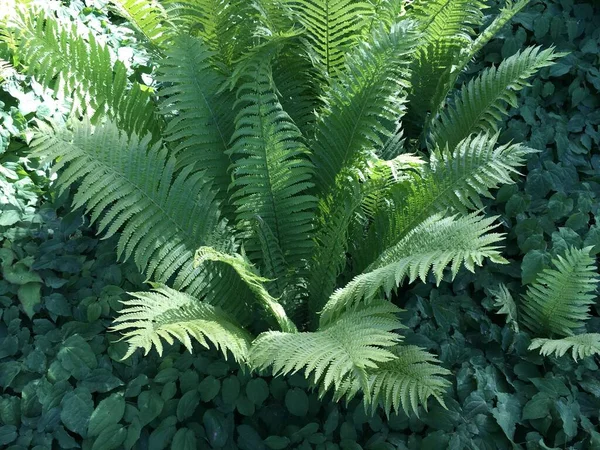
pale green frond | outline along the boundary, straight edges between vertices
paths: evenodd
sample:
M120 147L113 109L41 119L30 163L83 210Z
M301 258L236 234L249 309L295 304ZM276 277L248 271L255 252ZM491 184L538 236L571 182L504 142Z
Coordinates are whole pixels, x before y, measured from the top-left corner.
M150 135L140 140L135 134L130 139L110 122L93 128L89 123L74 121L72 133L65 128L51 128L42 124L32 143L34 155L49 160L56 160L53 169L60 172L57 182L58 189L63 190L74 184L78 186L74 198L74 208L85 205L93 223L97 221L98 230L107 238L120 231L117 252L120 257L132 257L141 271L149 278L164 282L176 275L175 288L198 294L205 281L192 266L194 252L199 245L209 244L230 234L221 221L218 205L210 184L201 172L191 173L190 167L175 173L175 159L168 156L160 142L150 146Z
M208 349L210 341L227 359L229 350L237 362L244 363L247 359L252 337L235 322L226 312L219 308L200 301L196 298L159 284L154 284L154 289L150 292L129 293L135 298L121 302L126 306L121 311L110 329L122 332L124 340L130 345L123 359L127 358L139 348L143 349L146 355L154 345L160 356L164 348L161 339L171 344L176 340L181 342L192 353L192 338Z
M139 32L152 47L160 51L164 49L168 45L170 40L176 35L177 31L173 23L170 22L167 11L161 3L157 0L110 0L115 7L117 13L134 26L135 30Z
M124 65L121 61L112 62L110 48L98 41L91 31L83 37L79 33L75 23L70 26L60 24L55 18L35 9L20 15L16 23L11 23L9 31L17 44L18 59L26 68L27 73L34 76L43 87L53 89L57 95L73 101L73 115L90 115L94 124L106 114L121 129L131 134L145 135L151 131L157 139L161 123L155 118L155 109L150 90L145 86L130 82Z
M374 12L372 4L367 1L343 0L285 0L284 4L289 6L293 13L295 18L306 30L305 36L312 50L317 67L322 71L325 77L336 77L343 68L346 55L356 43L364 27L368 25Z
M448 210L462 213L483 208L480 196L492 198L490 191L504 184L513 184L512 176L518 174L516 167L524 164L526 156L535 151L521 145L508 145L496 146L498 135L480 134L464 140L453 150L434 150L430 159L430 167L423 166L420 174L415 174L410 183L397 183L391 186L390 207L381 211L374 219L374 223L368 232L367 238L359 242L360 246L353 256L357 263L357 268L361 270L373 261L382 251L398 242L408 232L431 215Z
M380 257L344 287L335 291L321 312L320 323L323 326L335 320L343 311L354 308L361 303L368 303L383 290L386 296L407 277L411 283L418 278L425 282L428 274L431 270L438 284L441 280L446 267L450 266L452 280L462 266L473 272L476 265L481 265L486 258L497 263L506 263L505 259L501 257L497 243L502 239L503 234L489 232L496 227L493 224L494 218L485 218L474 213L467 216L458 216L444 217L440 214L433 215L408 233L402 240L382 253Z
M427 412L427 401L432 396L444 407L443 395L452 384L444 376L450 375L450 371L440 366L435 356L415 346L399 345L391 350L394 355L394 359L378 364L376 368L367 370L368 388L364 393L363 402L366 410L372 412L380 405L384 408L385 413L389 416L392 411L398 413L403 410L406 414L415 413L418 417L418 408L421 404ZM334 398L338 400L344 397L349 400L355 396L360 391L361 387L358 379L354 378L338 389Z
M547 356L554 353L556 357L560 357L564 355L570 350L573 358L576 361L591 356L600 355L600 334L596 333L586 333L567 337L560 339L553 339L539 338L533 339L528 349L533 350L539 349L541 356Z
M196 252L194 259L194 264L198 266L203 264L207 261L212 261L222 263L227 265L234 269L241 279L255 295L257 300L265 309L269 313L273 316L281 328L286 332L293 333L297 331L296 327L292 321L288 318L285 311L279 302L268 293L264 286L267 279L260 276L250 262L238 254L231 255L220 252L210 247L200 247Z
M489 292L492 294L494 301L494 306L498 309L497 314L505 314L507 323L510 324L513 329L518 332L519 329L517 317L518 318L517 306L508 288L504 284L500 284L497 289L497 290Z
M286 283L291 271L295 277L302 276L312 248L311 232L316 200L308 191L312 187L313 168L308 156L308 150L298 129L282 108L275 91L269 62L283 42L295 37L293 33L274 37L237 65L232 78L239 81L237 106L240 110L235 121L236 127L228 153L234 162L232 168L231 200L236 209L238 228L251 233L245 243L245 247L251 260L263 269L265 258L270 260L269 265L274 277ZM262 253L261 239L268 239L267 247L280 250L286 265L282 266L272 266L276 260ZM255 224L257 218L269 232L258 237ZM284 292L277 292L278 297Z
M174 41L159 64L159 72L157 79L165 86L158 92L162 99L160 111L167 119L166 135L165 140L172 143L172 150L177 159L178 167L194 166L198 169L206 169L206 175L211 178L215 187L220 193L220 197L224 197L231 179L228 170L231 161L226 153L233 131L232 96L227 92L219 92L227 78L215 68L211 60L213 54L201 40L188 36L179 36Z
M365 386L367 370L375 368L381 363L392 360L395 356L389 349L399 341L400 336L393 331L402 327L397 317L399 309L387 301L374 301L371 305L343 314L333 323L314 332L288 333L271 331L259 335L253 343L250 353L251 366L260 369L272 367L274 375L286 375L301 372L308 378L321 385L324 392L332 387L337 391L350 377L357 377L364 382L360 385Z
M595 264L595 259L589 255L592 247L587 247L583 249L569 248L563 254L552 260L553 268L548 268L542 271L538 276L533 284L529 286L526 293L523 297L522 321L531 331L548 336L556 335L565 336L573 335L575 331L583 326L588 318L590 305L595 304L595 297L594 293L600 280Z
M417 35L412 22L402 21L393 25L390 31L380 28L376 29L368 39L360 44L347 56L345 69L326 92L323 99L326 105L318 116L315 139L310 145L316 170L317 191L325 195L336 185L336 178L343 168L355 167L359 170L364 166L370 152L375 148L383 148L383 140L390 136L395 128L395 123L402 115L408 75L408 58L417 42Z
M431 126L429 140L431 146L437 146L443 148L447 145L450 149L454 149L462 139L481 132L497 133L499 123L506 114L508 106L517 107L517 92L528 85L527 80L540 69L552 65L554 60L561 55L554 52L553 48L543 50L539 47L530 47L502 61L498 67L492 67L483 71L479 76L466 83L454 97L453 102L435 118Z

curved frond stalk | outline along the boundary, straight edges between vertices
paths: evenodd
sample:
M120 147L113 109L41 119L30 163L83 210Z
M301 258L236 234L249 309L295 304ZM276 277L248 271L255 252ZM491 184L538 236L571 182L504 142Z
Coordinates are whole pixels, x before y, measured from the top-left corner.
M123 359L127 359L140 347L146 355L154 345L159 355L164 351L161 339L172 345L175 339L181 342L192 353L192 338L208 349L208 340L227 358L229 350L237 362L242 363L246 362L252 337L235 322L225 311L163 285L153 284L154 289L150 292L129 293L135 298L121 302L126 306L120 311L111 330L123 332L123 339L130 345Z
M418 416L418 409L420 404L427 412L427 401L432 396L444 407L443 395L452 384L444 377L452 373L439 365L435 356L415 346L399 345L391 350L394 355L394 359L378 364L376 368L367 370L368 389L364 393L363 402L366 410L373 412L378 406L382 406L387 416L393 411L397 413L402 411L408 414L413 413ZM334 398L338 400L344 397L349 401L361 390L359 380L353 379L339 388Z
M113 64L108 46L100 44L90 31L86 37L80 36L74 23L70 28L58 23L53 17L34 9L33 12L24 13L18 22L11 24L10 32L18 44L16 51L19 60L44 88L52 88L56 94L72 100L74 115L90 115L94 124L106 114L121 129L130 134L146 135L150 131L157 140L161 123L155 118L155 108L149 88L136 83L130 83L123 62L117 61Z
M144 37L146 41L154 50L161 51L168 46L170 40L176 35L177 31L174 25L170 22L167 11L158 0L109 0L116 8L117 13L131 23L138 32Z
M408 86L405 80L409 77L407 69L408 58L417 42L417 35L412 22L404 21L395 24L389 32L382 28L376 29L368 40L362 43L347 57L345 69L324 95L325 107L317 120L315 140L311 144L316 171L317 191L326 196L336 184L336 178L343 168L363 168L371 149L383 147L382 139L389 137L394 130L390 128L403 114L404 94Z
M600 334L596 333L588 333L576 335L554 340L553 339L539 338L533 339L527 350L534 350L539 349L541 356L547 356L554 353L556 357L560 357L571 351L572 356L575 361L594 355L600 355Z
M416 226L434 214L448 210L462 212L484 208L479 196L493 198L489 190L504 184L513 184L511 176L518 173L515 168L524 164L526 156L536 151L521 145L506 145L495 147L499 135L480 134L464 140L454 150L434 150L430 160L430 170L425 170L421 176L416 176L408 185L397 183L391 187L391 207L383 210L376 217L367 237L354 255L361 269L376 259L381 251L395 244Z
M563 55L555 53L553 47L542 51L540 47L529 47L502 61L498 67L492 67L483 71L479 76L466 83L455 96L452 105L438 115L431 124L429 142L434 146L443 148L447 145L450 149L454 149L462 139L481 132L497 132L499 123L507 112L507 106L517 107L517 92L528 85L527 80L540 69L552 65L554 60Z
M473 27L481 24L483 20L482 10L487 6L479 0L417 0L412 3L407 15L409 18L417 20L423 33L421 43L417 49L411 68L411 88L409 96L409 106L408 117L413 126L422 127L424 120L429 113L435 116L437 108L446 96L450 88L449 84L452 80L450 75L453 67L459 61L462 50L471 46L474 33Z
M218 205L209 183L202 172L191 173L190 167L175 174L175 158L169 157L159 142L150 147L150 135L140 140L134 134L130 139L110 122L94 128L87 122L74 121L72 133L64 128L53 129L42 124L32 143L34 155L49 160L56 160L53 169L60 172L57 182L58 189L63 190L77 182L78 188L74 198L74 209L85 205L93 223L98 221L98 229L107 239L121 230L117 248L118 257L133 257L139 269L149 277L164 283L176 274L175 288L198 294L206 280L193 267L193 254L199 245L212 243L230 233L221 221Z
M188 36L181 36L176 38L159 65L160 69L157 79L165 85L158 93L162 98L160 112L168 118L165 141L173 143L173 153L176 157L178 167L194 166L198 169L206 169L206 175L211 178L216 190L221 193L221 198L225 197L230 180L229 170L230 159L226 153L233 131L233 122L234 114L231 108L232 99L228 92L219 92L227 78L215 68L211 61L213 54L199 39Z
M558 255L552 262L554 269L546 269L539 274L536 280L528 289L523 298L522 321L531 331L544 335L551 335L569 336L584 325L589 316L589 307L596 302L593 293L597 287L600 277L596 271L595 260L589 254L592 247L582 249L568 248L563 255Z
M308 152L299 131L281 106L274 89L269 62L278 49L281 39L286 40L288 36L278 36L265 44L236 68L233 79L240 79L237 106L241 109L236 119L236 128L229 153L234 161L232 171L232 203L236 208L238 227L252 233L245 244L250 259L263 267L265 258L270 260L271 264L277 260L261 253L261 238L268 239L267 248L279 249L285 261L286 266L271 266L273 276L286 284L291 270L294 276L302 276L312 249L311 232L316 199L308 193L312 185L313 169L308 157ZM269 232L258 237L254 225L257 215ZM276 292L279 297L284 292Z
M519 331L517 306L509 290L504 284L500 284L497 290L489 292L492 294L494 301L494 306L498 309L497 314L506 314L506 322L517 332Z
M259 335L253 343L250 353L251 368L264 369L272 366L274 375L287 375L302 371L305 377L321 385L324 392L333 387L336 391L350 379L355 377L361 380L361 386L366 386L368 369L376 368L378 364L392 360L395 355L388 349L396 345L401 337L393 331L403 327L396 316L400 309L386 301L375 301L370 305L342 315L335 322L314 332L288 333L270 331Z
M373 5L368 1L342 0L285 0L285 4L289 6L298 22L306 29L306 38L311 48L317 66L322 72L324 78L335 77L343 70L345 56L357 42L362 30L368 25L374 12Z
M293 333L297 332L297 329L293 322L288 318L285 311L279 302L268 293L263 284L269 280L258 275L255 269L250 262L246 260L240 255L229 255L218 251L210 247L201 247L196 251L194 264L197 266L202 264L207 261L219 262L228 265L233 268L242 280L255 295L260 304L264 307L266 311L272 315L284 332Z
M473 273L476 265L481 265L486 258L496 263L507 263L501 255L496 244L504 237L501 233L488 233L496 227L492 224L495 218L485 218L474 213L467 216L458 216L444 217L440 214L433 215L411 231L397 244L383 252L377 260L344 287L335 291L321 312L320 325L324 326L332 322L344 311L355 308L362 303L369 303L382 289L387 296L407 278L412 282L418 278L425 282L428 274L431 270L437 283L441 282L445 268L450 266L451 278L455 277L461 267L465 267Z

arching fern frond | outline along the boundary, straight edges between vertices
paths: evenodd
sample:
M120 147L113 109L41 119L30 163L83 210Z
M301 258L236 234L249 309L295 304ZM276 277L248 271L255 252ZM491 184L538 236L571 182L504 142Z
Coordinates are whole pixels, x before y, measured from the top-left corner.
M534 350L539 349L541 356L547 356L554 353L556 357L560 357L570 351L574 360L581 359L595 355L600 355L600 334L596 333L588 333L576 335L554 340L553 339L539 338L533 339L527 350Z
M563 254L552 260L554 269L547 268L540 273L534 283L528 287L527 291L523 298L522 321L531 331L547 336L557 335L562 336L570 336L578 329L582 327L589 316L589 308L594 302L595 297L593 293L597 287L600 277L596 271L594 260L589 254L592 247L581 249L569 248Z
M74 208L86 205L86 211L91 213L92 222L98 221L98 230L107 238L122 230L117 247L118 256L133 257L139 269L149 277L164 283L176 274L175 288L198 294L206 280L193 267L193 254L199 245L212 243L228 234L220 219L219 209L210 185L202 172L191 173L190 167L175 174L175 159L167 155L160 142L149 147L150 135L140 140L134 134L130 139L110 122L94 128L88 123L75 121L72 133L64 128L51 128L42 124L32 144L34 154L47 160L56 160L53 170L61 172L56 184L61 191L76 183L79 187L74 196Z
M518 313L517 306L508 288L504 284L500 284L496 290L489 292L492 294L494 301L494 306L498 309L497 314L506 314L506 321L517 333L519 329L518 322Z
M11 24L10 31L18 44L17 49L19 60L26 68L28 74L34 75L43 87L53 89L55 93L73 101L73 112L77 115L89 115L94 124L105 114L120 128L130 134L145 135L151 131L157 140L160 125L155 116L155 108L148 88L135 83L130 83L123 63L119 61L112 63L110 51L108 47L99 43L90 31L84 39L78 32L75 23L70 27L60 24L52 17L35 9L23 14L17 22Z
M429 140L432 146L443 148L447 145L450 149L454 149L459 142L473 134L484 132L497 132L499 123L507 112L507 106L516 107L517 101L516 92L528 85L527 80L541 68L551 65L556 58L562 55L554 52L553 47L542 51L540 47L529 47L503 61L497 68L493 67L485 70L477 77L466 83L455 96L451 106L445 110L433 121L430 132Z
M233 130L234 113L231 109L232 99L228 92L219 92L227 78L214 67L211 61L213 54L199 39L188 36L179 36L174 41L161 62L157 80L165 85L158 93L162 98L160 112L169 118L165 132L167 142L173 142L173 152L177 159L178 167L194 166L198 169L206 169L206 175L212 179L216 190L224 197L230 182L229 168L230 160L226 153Z
M408 74L407 69L408 57L417 41L417 35L412 22L403 21L394 25L389 32L383 28L376 29L369 40L361 43L347 58L345 70L324 95L325 108L320 114L316 127L316 136L311 145L316 172L317 190L325 195L335 184L336 178L344 167L363 166L367 159L366 154L374 148L383 147L382 138L390 136L394 129L394 124L403 113L404 94L407 87Z
M110 328L114 331L122 331L124 340L130 345L123 359L127 358L139 348L143 349L146 355L154 345L160 356L163 351L162 338L171 345L176 338L192 353L192 338L208 349L208 341L221 351L226 359L229 351L237 362L242 363L246 361L252 337L235 322L225 311L163 285L155 284L153 291L132 293L133 299L122 301L125 306L115 320L115 325Z
M443 395L451 384L444 376L449 375L451 372L438 365L435 356L415 346L399 345L391 350L395 357L389 361L378 364L376 368L367 370L368 388L364 393L363 401L367 411L374 412L378 406L382 406L387 416L393 411L397 413L403 410L406 414L415 413L418 417L418 408L421 404L427 412L427 401L432 396L444 407ZM334 398L338 400L344 397L349 401L361 390L360 381L354 378L337 390Z
M475 265L481 265L485 258L497 263L507 263L501 256L497 244L503 238L502 234L488 232L494 229L493 218L484 218L474 213L467 216L458 216L444 217L440 214L433 215L408 233L400 242L387 250L361 274L357 276L344 287L335 291L321 312L320 322L321 326L327 325L336 319L343 311L354 308L361 303L369 303L379 292L382 287L386 296L406 278L411 282L418 278L425 282L431 269L438 283L442 280L443 270L450 265L452 280L462 266L473 272Z
M374 301L371 305L362 307L343 315L335 322L314 332L288 333L270 331L259 335L253 343L250 353L251 366L262 370L272 366L274 376L303 372L305 377L320 385L326 391L333 387L335 391L351 378L357 377L361 382L361 386L366 386L368 369L376 368L378 364L394 359L394 354L388 349L397 343L400 338L398 334L392 331L403 327L396 316L399 309L387 301Z
M170 40L175 36L177 31L174 26L170 21L166 10L158 0L110 0L113 5L115 5L117 13L127 20L144 37L146 41L154 50L161 51L167 46Z

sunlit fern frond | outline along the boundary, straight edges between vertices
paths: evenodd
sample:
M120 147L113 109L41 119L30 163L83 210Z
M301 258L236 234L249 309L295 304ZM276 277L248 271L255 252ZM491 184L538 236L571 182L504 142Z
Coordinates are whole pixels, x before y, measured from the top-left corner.
M539 349L541 356L548 356L553 354L557 357L561 357L570 351L572 356L575 361L591 356L600 355L600 333L587 333L567 337L560 339L553 339L539 338L533 339L528 349L531 350Z
M582 327L589 316L589 307L596 302L594 293L600 280L595 264L595 260L590 255L591 246L583 249L569 248L563 253L552 260L553 268L547 268L538 275L534 283L529 286L526 293L523 297L522 321L530 330L539 335L551 337L555 335L564 336L574 335L575 331Z
M519 329L518 322L518 313L517 306L508 288L504 284L500 284L496 290L490 292L494 300L494 306L498 309L497 314L503 314L507 316L506 321L517 333Z
M424 282L431 270L438 284L442 279L444 270L450 266L452 280L463 266L473 273L475 265L482 265L485 258L497 263L506 263L505 259L500 256L498 243L504 236L498 233L490 233L495 227L493 218L485 218L475 213L469 215L444 217L440 214L433 215L413 229L399 242L385 251L368 267L345 286L335 291L321 312L320 321L321 326L331 323L343 312L355 308L362 303L369 302L379 294L381 290L387 295L407 278L412 282L418 278Z
M122 301L125 306L115 320L111 330L122 332L123 339L129 344L128 350L123 359L127 358L139 348L143 349L146 355L154 345L159 355L162 355L163 349L162 339L171 345L176 340L181 342L191 353L193 348L192 338L208 349L209 342L222 352L226 360L229 351L237 362L242 363L246 362L252 338L231 316L221 309L163 285L154 284L152 292L141 292L131 293L133 299Z

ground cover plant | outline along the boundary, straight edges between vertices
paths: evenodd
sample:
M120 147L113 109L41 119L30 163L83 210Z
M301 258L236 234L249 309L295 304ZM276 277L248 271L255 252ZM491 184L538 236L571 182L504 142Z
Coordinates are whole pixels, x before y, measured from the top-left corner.
M84 354L90 350L81 343L69 341L56 367L62 367L73 374L59 387L68 391L76 387L76 395L69 396L69 402L49 403L47 397L39 398L38 387L41 382L49 390L44 367L34 376L30 366L24 366L23 361L33 348L26 344L29 338L25 336L20 340L15 353L4 358L20 360L10 367L19 368L18 380L9 392L18 392L28 383L32 383L27 390L36 391L37 399L33 401L35 409L27 412L27 416L35 416L35 422L20 423L13 415L6 415L13 421L3 429L9 443L18 438L27 447L27 435L20 435L41 417L49 420L59 414L61 420L48 426L48 432L36 431L36 439L51 439L63 436L65 427L69 436L84 436L84 445L100 445L109 436L116 436L111 448L119 448L130 433L133 437L128 440L127 445L137 440L135 432L141 428L141 442L148 438L148 433L154 428L153 437L158 449L170 444L175 434L177 439L172 442L173 448L178 448L185 439L193 449L200 442L209 442L215 449L225 445L269 445L273 448L300 445L306 448L311 446L340 441L344 447L351 448L357 442L370 448L405 448L425 448L443 445L457 448L508 448L511 440L536 448L547 439L546 444L562 446L568 442L578 442L580 447L594 444L594 426L598 417L592 413L594 400L593 387L588 374L594 370L593 360L587 358L577 366L570 366L563 361L556 369L533 370L543 361L528 349L530 335L524 324L514 335L514 322L501 326L502 321L492 319L497 308L491 303L497 301L498 281L505 281L518 302L517 292L521 289L510 279L520 278L517 258L509 266L487 265L486 272L480 272L477 279L461 271L452 284L444 282L438 287L428 284L419 285L414 290L402 292L394 301L403 305L412 314L404 314L404 323L411 328L404 332L406 344L414 344L431 350L440 357L445 366L457 374L456 387L445 393L448 411L431 403L429 414L421 413L421 420L401 414L393 415L388 421L378 411L371 420L357 405L357 400L351 403L348 410L331 409L331 405L320 408L315 394L301 394L306 384L297 377L285 381L281 391L270 389L271 396L248 400L254 391L265 392L262 386L255 383L235 399L228 398L229 386L236 381L224 382L234 376L242 387L250 380L246 375L238 374L235 363L227 363L219 369L207 369L206 357L181 354L177 345L165 348L166 358L161 369L173 369L159 376L151 366L158 356L153 352L145 359L136 354L132 360L141 363L140 372L115 372L123 363L116 361L127 352L121 347L117 358L115 352L108 363L104 357L102 367L124 380L136 378L134 373L146 373L150 382L143 382L143 402L136 405L141 408L149 398L160 416L147 423L139 418L139 413L130 408L136 404L128 400L125 405L129 412L120 419L102 424L102 431L107 431L103 439L97 438L100 430L94 430L87 436L88 430L84 425L78 426L69 421L69 415L75 411L84 418L91 415L91 406L101 407L98 402L106 398L112 399L103 405L121 405L119 392L123 392L116 381L104 391L95 388L84 382L91 374L84 369L82 374L75 375L76 369L72 369L64 355L70 353L75 346L75 354ZM308 423L298 420L291 428L279 433L283 427L268 427L268 423L273 423L273 417L254 415L254 409L265 411L274 403L289 407L290 417L299 417L307 414L315 419ZM111 308L116 310L120 308L115 298L108 307L103 307L103 321L100 326L94 325L95 334L87 329L88 325L77 327L76 333L83 336L83 342L99 342L108 338L102 330L110 324ZM348 230L349 235L356 236L366 233L362 225L376 223L369 214L372 204L379 208L377 200L370 196L362 205L358 205L356 218L362 220ZM182 401L188 391L186 400L201 406L196 417L180 416L174 407ZM186 382L190 372L198 372L201 380L207 378L201 391L191 390ZM510 215L504 215L503 206L506 201L506 192L516 192L511 188L502 190L498 204L504 225L510 227ZM345 282L365 263L355 256L352 261L358 268L348 268L342 277ZM554 255L563 254L569 245L583 248L583 236L581 242L573 239L563 246L554 248ZM15 397L9 394L4 400L3 407L15 411ZM542 411L546 414L550 404L557 401L557 409L551 416L535 417ZM233 410L238 417L246 417L233 434ZM389 172L383 172L382 179L371 177L376 182L383 182L383 186L389 187ZM211 441L209 437L217 424L222 441ZM419 126L419 118L406 126L408 133L414 133ZM90 347L92 353L96 353L98 359L105 352L101 345ZM55 409L48 416L48 411L37 411L37 402ZM408 149L416 149L421 146L416 139L405 143ZM475 302L482 300L482 284L486 292L491 288L489 297L483 299L483 308ZM49 314L36 308L45 307L47 302L45 297L35 309L35 313ZM21 327L14 321L9 334L16 335ZM82 297L80 292L69 299L77 306ZM593 319L584 323L590 333L594 331ZM334 424L335 411L342 416L341 423ZM408 175L424 169L423 165L417 165ZM296 402L303 406L307 400L307 408L293 409ZM93 312L88 318L90 324L97 323ZM509 254L516 254L510 247L514 242L509 235ZM582 400L588 406L582 410L576 407ZM547 237L555 231L548 225L545 232ZM536 372L539 379L544 380L543 374L552 381L530 381L536 379ZM539 389L543 395L535 397L533 389ZM360 255L357 250L350 248L348 254ZM535 270L548 264L544 258ZM96 418L102 417L103 408L99 408ZM272 437L261 442L269 434L285 435ZM53 350L46 349L49 358L53 358ZM417 134L413 135L421 137L421 144L430 141ZM122 290L117 290L121 299L126 298ZM267 378L269 387L278 383ZM12 321L16 307L6 320ZM33 362L39 356L39 352L29 358ZM526 435L525 430L533 426L534 431ZM485 201L492 210L496 208L495 204ZM68 313L59 320L70 321ZM280 419L280 424L285 410L279 409ZM571 393L561 387L561 383L570 388ZM553 236L552 244L562 242ZM207 396L206 392L216 392L214 397ZM129 284L124 287L131 292L133 286ZM467 343L468 351L459 351ZM16 302L25 295L17 296L14 290ZM585 226L578 230L585 236ZM514 132L516 128L509 125L509 132ZM137 282L137 290L141 285L141 277ZM133 397L142 394L133 390ZM50 384L55 385L56 379L50 379ZM530 161L541 156L529 156ZM18 262L14 260L9 263L11 267ZM325 405L329 404L330 397L326 397ZM367 231L367 238L375 236ZM113 238L111 242L114 247L117 241ZM88 363L94 366L92 360L88 357ZM40 441L41 448L48 443ZM10 241L15 242L14 236L10 236ZM521 390L523 384L530 387ZM157 395L163 399L162 403L157 399ZM591 244L586 237L586 246ZM519 221L524 218L520 216L515 219ZM535 282L535 276L528 284ZM9 284L11 291L15 285ZM44 332L38 328L40 336ZM527 415L522 410L526 406ZM105 371L101 376L108 377ZM35 201L32 195L29 201ZM15 380L8 380L11 385ZM359 185L365 181L361 178ZM208 357L213 358L213 352Z

